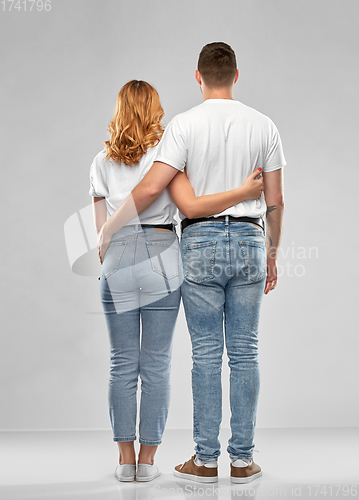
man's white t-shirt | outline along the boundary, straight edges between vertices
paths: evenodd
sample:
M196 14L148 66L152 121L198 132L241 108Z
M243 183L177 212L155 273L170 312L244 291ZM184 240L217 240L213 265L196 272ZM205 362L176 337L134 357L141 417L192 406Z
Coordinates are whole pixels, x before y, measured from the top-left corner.
M96 197L105 197L107 209L107 218L109 218L124 201L134 188L142 179L152 166L158 145L147 151L142 157L139 163L135 164L131 167L121 163L120 165L114 161L105 160L106 154L105 149L97 154L92 163L90 170L90 186L89 195ZM155 225L156 224L177 224L174 217L177 212L177 208L174 204L166 188L154 203L140 215L140 222L138 217L127 224L131 225L139 223Z
M227 99L208 99L201 104L173 118L168 125L157 149L155 160L166 163L181 171L185 169L196 196L212 194L230 190L241 186L250 173L261 167L263 172L271 172L286 165L280 137L277 128L268 117L238 101ZM263 194L259 200L246 200L216 215L224 215L258 217L263 216L267 210ZM182 220L184 214L179 214Z

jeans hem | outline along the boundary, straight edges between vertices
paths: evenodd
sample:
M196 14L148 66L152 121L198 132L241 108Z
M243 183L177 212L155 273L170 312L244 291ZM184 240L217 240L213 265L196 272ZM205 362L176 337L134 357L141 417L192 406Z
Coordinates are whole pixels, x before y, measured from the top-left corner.
M208 463L218 463L218 459L220 455L220 451L216 453L215 452L215 456L211 456L195 452L196 457L203 462Z
M123 437L125 438L115 437L114 436L113 441L118 442L127 442L134 441L136 440L136 436L132 436L130 437Z
M202 461L202 462L207 464L209 463L213 463L218 464L218 459L214 458L213 460L213 458L209 460L210 459L206 459L202 458L197 454L196 453L196 458L197 458Z
M239 460L244 460L242 459L249 460L253 460L253 456L252 455L248 456L239 456L229 455L229 456L232 461Z
M153 446L157 446L161 444L163 442L160 440L152 441L146 440L139 438L139 443L144 445Z

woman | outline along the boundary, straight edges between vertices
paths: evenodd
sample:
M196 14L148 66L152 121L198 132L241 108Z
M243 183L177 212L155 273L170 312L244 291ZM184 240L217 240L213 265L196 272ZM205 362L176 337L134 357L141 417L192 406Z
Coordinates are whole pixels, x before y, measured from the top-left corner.
M180 302L180 287L182 279L178 240L174 230L176 209L169 192L182 212L188 217L210 216L246 199L260 198L263 182L254 178L259 174L258 170L248 177L243 186L228 192L196 198L185 174L179 173L153 204L141 216L141 220L134 220L115 233L104 256L100 281L101 299L106 319L111 349L111 359L109 389L109 410L114 440L119 445L119 462L114 475L121 481L149 481L161 474L154 462L155 453L161 441L168 413L170 362L172 338ZM98 234L108 216L112 215L149 170L153 162L158 144L163 134L162 120L164 113L156 90L146 82L133 80L127 83L119 92L114 116L108 128L111 137L105 144L105 149L98 154L92 163L90 177L91 184L90 193L93 197L95 225ZM136 439L137 393L138 376L141 380L139 431L140 448L137 467L134 443Z

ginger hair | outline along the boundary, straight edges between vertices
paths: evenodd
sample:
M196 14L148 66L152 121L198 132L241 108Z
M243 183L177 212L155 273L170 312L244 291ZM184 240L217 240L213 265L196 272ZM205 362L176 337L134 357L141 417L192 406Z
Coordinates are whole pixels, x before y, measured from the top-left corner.
M158 144L164 132L164 128L161 122L164 114L157 91L151 85L144 81L132 80L124 85L119 92L117 99L115 112L107 130L111 136L109 140L104 142L106 150L106 160L112 160L130 166L137 164L148 149Z

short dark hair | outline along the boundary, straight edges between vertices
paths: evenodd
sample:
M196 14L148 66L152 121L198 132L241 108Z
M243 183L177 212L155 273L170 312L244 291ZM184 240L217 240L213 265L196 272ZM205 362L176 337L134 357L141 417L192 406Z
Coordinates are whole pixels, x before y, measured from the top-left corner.
M198 61L198 69L205 84L209 87L215 88L229 86L233 84L237 68L236 57L232 48L227 44L223 42L215 42L205 45L201 50Z

